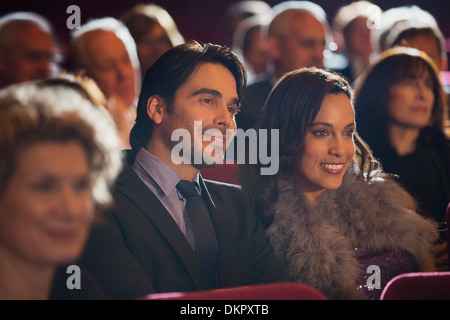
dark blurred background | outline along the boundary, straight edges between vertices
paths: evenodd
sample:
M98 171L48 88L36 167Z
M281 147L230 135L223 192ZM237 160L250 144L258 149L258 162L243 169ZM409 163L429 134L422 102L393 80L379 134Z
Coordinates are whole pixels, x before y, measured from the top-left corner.
M0 6L0 15L13 11L21 10L37 12L48 18L52 23L63 50L67 44L70 33L66 26L66 21L71 14L66 13L67 7L74 4L79 6L81 10L81 24L85 23L88 19L109 16L118 18L125 11L138 3L147 2L153 2L165 8L173 17L186 40L193 39L203 42L209 42L227 45L221 27L221 18L226 9L237 0L162 0L146 1L128 0L124 1L94 0L59 0L55 1L45 0L2 0ZM416 5L429 12L435 16L446 38L450 38L450 0L411 0L407 1L399 0L374 0L373 2L385 10L404 5ZM327 13L330 22L338 8L353 1L333 0L315 0L314 2L322 6ZM268 4L272 6L283 1L267 0Z

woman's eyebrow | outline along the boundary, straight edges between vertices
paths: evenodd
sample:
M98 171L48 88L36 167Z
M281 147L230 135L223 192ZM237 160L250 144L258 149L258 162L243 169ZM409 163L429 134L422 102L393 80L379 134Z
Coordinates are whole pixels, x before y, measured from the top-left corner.
M315 122L317 123L313 123L312 122L311 127L316 126L322 125L323 126L332 127L334 126L330 123L322 122ZM355 126L355 122L352 122L348 124L344 127L346 128L350 127Z

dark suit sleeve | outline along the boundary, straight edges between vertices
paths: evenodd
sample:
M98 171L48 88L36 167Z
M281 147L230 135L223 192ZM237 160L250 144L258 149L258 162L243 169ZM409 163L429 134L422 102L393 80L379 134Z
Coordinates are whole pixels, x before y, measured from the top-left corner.
M219 265L221 285L228 287L262 283L290 281L287 272L276 257L272 248L262 228L261 220L255 212L251 197L239 187L212 182L209 180L207 184L216 205L216 213L213 217L216 228L216 232L221 248L221 257Z
M289 275L276 256L270 243L266 237L262 227L262 221L259 215L257 215L253 209L252 212L251 218L252 224L253 256L253 262L254 282L258 283L277 282L290 281ZM249 196L251 206L254 210L253 202Z
M104 214L105 221L100 222L92 228L91 235L80 263L92 272L102 284L105 291L114 299L131 299L139 297L155 291L150 281L141 267L139 263L126 246L124 239L112 212L108 212Z

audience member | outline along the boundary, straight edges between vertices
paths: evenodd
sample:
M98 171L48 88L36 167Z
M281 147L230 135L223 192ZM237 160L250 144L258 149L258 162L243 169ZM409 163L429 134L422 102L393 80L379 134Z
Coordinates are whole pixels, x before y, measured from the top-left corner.
M0 298L5 299L49 299L58 268L77 261L85 245L95 214L111 203L109 188L121 168L118 139L111 120L108 114L90 103L79 87L59 80L58 84L42 82L23 83L9 86L0 91L0 273ZM76 298L105 298L96 281L86 282L88 278L83 269L81 275L82 287L76 291ZM70 274L66 274L65 284ZM53 298L63 298L57 294Z
M384 32L383 42L382 46L385 50L399 45L416 48L428 54L436 64L438 70L442 71L447 70L447 56L445 44L445 38L442 33L435 18L428 12L416 6L403 6L386 11L387 15L391 14L395 17L393 22L389 23L389 29ZM388 18L384 20L390 20Z
M337 43L338 53L332 55L333 58L325 60L329 64L325 63L328 68L336 71L345 77L352 83L360 76L370 63L373 51L373 46L370 35L373 28L378 27L375 25L377 17L381 17L382 11L378 6L368 1L356 1L341 7L337 12L332 22L333 40ZM328 65L334 61L341 61L336 64Z
M249 84L246 90L243 102L244 109L237 115L236 119L238 127L244 129L253 128L255 120L260 112L269 93L276 81L287 72L303 67L315 66L320 68L323 67L324 51L330 38L329 27L324 10L320 6L308 1L285 1L273 7L273 18L268 27L266 39L267 43L270 64L267 74L254 82Z
M263 282L287 281L288 277L276 258L261 228L260 222L254 213L249 197L238 187L205 180L198 174L202 168L215 165L223 159L223 151L230 142L236 128L234 116L238 110L246 82L245 68L237 57L227 48L211 44L201 45L196 42L189 42L168 50L147 70L139 99L136 122L130 135L132 149L124 153L124 169L117 181L114 193L116 207L105 215L109 223L94 228L83 259L85 265L102 283L107 293L113 298L124 299L136 298L154 292L188 291L244 285ZM187 197L182 188L183 183L194 187L194 195L200 193L203 207L189 216L191 201L185 202ZM183 149L180 156L179 143L172 139L176 129L183 131ZM203 226L196 224L197 214L206 214ZM214 144L214 152L208 153L210 146Z
M4 87L9 85L26 81L43 79L48 78L57 73L57 48L50 23L42 16L38 14L30 12L12 12L0 18L0 87Z
M121 22L111 17L91 20L73 33L69 56L72 71L84 74L95 80L107 99L107 106L115 120L118 131L124 141L124 145L129 145L128 137L136 115L136 103L141 80L139 63L136 52L136 47L134 41L125 25Z
M434 270L433 261L433 243L437 237L436 225L415 213L415 200L403 189L391 179L382 175L368 148L356 133L354 112L352 104L352 89L346 80L338 75L318 68L303 68L287 74L278 82L269 96L256 125L257 129L279 130L280 171L275 175L259 175L261 164L254 165L246 164L239 168L243 188L253 194L266 221L266 233L278 257L288 270L295 281L313 286L331 299L342 299L379 298L384 285L395 275L406 272ZM378 265L379 288L370 290L371 281L368 266Z
M95 81L91 78L85 75L75 74L67 72L62 72L54 77L41 81L41 85L54 86L65 86L74 89L80 93L94 105L100 108L106 109L106 99L103 93L100 89Z
M380 37L381 46L386 49L397 46L405 46L414 48L423 51L429 55L435 63L440 72L440 77L443 88L447 95L447 101L450 101L450 74L447 70L448 62L445 37L441 31L437 22L433 15L426 11L416 6L403 6L386 11L387 18L383 17L383 22L385 26L390 26L389 29L382 33L383 37ZM447 112L446 136L450 137L450 108ZM393 21L389 23L385 21Z
M234 36L237 29L244 20L250 17L258 15L263 15L271 12L271 6L264 1L256 0L245 0L243 1L238 1L230 5L225 11L222 17L221 22L222 31L224 38L225 44L230 47L234 47Z
M270 20L271 15L256 15L243 20L241 24L237 28L235 32L232 49L245 65L247 71L249 82L251 82L254 78L265 74L269 63L267 49L263 39L263 30Z
M386 50L361 78L361 82L358 84L355 104L356 118L360 135L372 148L374 156L380 160L386 172L397 175L399 181L418 202L421 214L431 217L444 226L446 208L450 200L450 143L443 131L446 102L435 64L425 53L412 48L399 47ZM445 248L445 232L441 232L440 242L444 242L436 247L438 255Z
M150 3L151 4L139 4L129 10L122 15L120 19L128 28L135 41L142 74L143 77L145 72L158 57L174 46L184 43L184 39L179 31L175 22L169 13L165 9L158 5Z
M413 5L413 6L406 5L404 6L394 7L384 11L379 22L378 28L375 28L373 33L371 33L371 37L374 44L374 48L380 53L390 48L386 38L396 23L400 21L405 21L411 19L418 21L422 24L434 25L436 22L435 18L429 13L421 9L417 6Z

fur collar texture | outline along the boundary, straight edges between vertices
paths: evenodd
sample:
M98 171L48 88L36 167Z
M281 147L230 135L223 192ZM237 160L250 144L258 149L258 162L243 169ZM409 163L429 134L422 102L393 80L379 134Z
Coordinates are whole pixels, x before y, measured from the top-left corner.
M436 224L424 218L415 212L416 206L414 199L394 181L376 178L368 182L358 177L354 169L350 167L344 176L343 183L339 189L326 191L318 205L311 205L295 185L292 175L280 174L277 180L279 197L273 207L274 221L265 232L277 255L288 270L293 280L315 287L330 299L357 299L364 298L363 292L357 289L357 282L363 272L355 257L355 247L375 251L404 249L419 263L424 259L429 259L433 254L433 245L438 236Z

